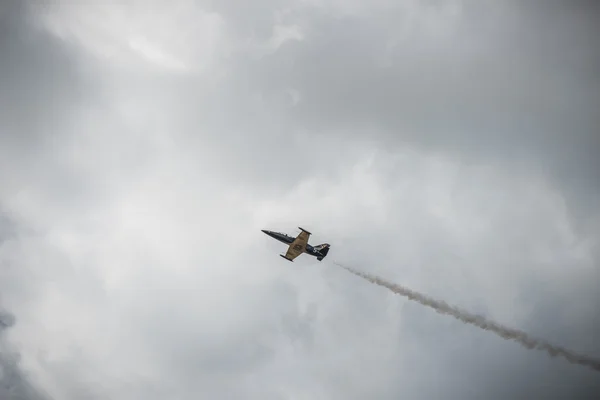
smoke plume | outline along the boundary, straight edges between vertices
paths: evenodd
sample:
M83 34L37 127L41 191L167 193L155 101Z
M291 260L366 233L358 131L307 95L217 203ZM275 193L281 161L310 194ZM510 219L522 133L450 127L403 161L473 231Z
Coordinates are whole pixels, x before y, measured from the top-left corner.
M577 354L567 349L553 345L545 341L531 337L525 332L507 327L478 315L472 314L449 305L445 302L436 300L397 284L388 282L383 279L376 276L354 270L338 263L334 261L334 264L348 271L373 283L387 288L393 292L428 307L431 307L439 313L449 315L465 323L473 325L485 330L493 332L505 339L514 341L529 349L536 349L544 351L552 357L562 357L572 364L576 364L588 367L595 370L600 371L600 361L590 358L586 356Z

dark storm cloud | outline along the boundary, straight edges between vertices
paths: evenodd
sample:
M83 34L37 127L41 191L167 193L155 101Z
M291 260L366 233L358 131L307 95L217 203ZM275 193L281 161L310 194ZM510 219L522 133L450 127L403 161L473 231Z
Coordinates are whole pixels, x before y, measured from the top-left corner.
M328 14L299 14L298 20L308 26L306 37L300 42L290 41L275 53L253 63L245 64L274 109L287 114L290 129L306 128L317 136L330 131L354 130L358 127L379 129L378 137L385 142L453 154L466 160L484 163L502 161L505 168L514 169L532 167L540 169L559 184L578 218L597 211L594 200L600 192L600 165L596 155L600 147L598 106L600 89L600 51L595 44L600 20L597 6L583 2L468 2L460 3L460 16L439 20L439 26L414 25L403 31L399 28L408 22L402 10L385 10L378 14L340 17ZM297 88L303 100L295 107L280 106L286 87Z
M15 324L15 317L10 313L2 308L0 303L0 398L3 400L49 400L49 398L32 385L26 373L21 368L19 364L19 355L5 342L5 331Z
M84 99L84 88L81 75L74 60L74 55L69 47L62 45L42 30L28 11L29 2L13 0L3 2L0 11L0 55L0 84L2 88L0 95L0 121L2 125L2 138L4 146L11 145L20 150L36 148L42 144L47 144L49 139L61 136L65 121L71 107Z
M56 120L63 120L70 103L62 101L65 96L79 100L79 94L76 85L77 75L68 55L49 36L35 28L28 13L26 1L8 0L0 3L0 89L0 176L1 194L7 194L13 183L22 180L24 171L49 155L44 150L46 143L61 134ZM21 368L19 352L7 341L6 334L17 320L13 314L2 308L2 298L6 293L0 291L0 398L8 400L49 400L48 396L33 385L27 373ZM0 247L8 240L15 239L18 227L3 207L4 195L0 199ZM12 265L1 262L0 267L0 277L12 286L1 288L15 292L27 286L27 282L10 279Z
M16 233L14 224L12 222L5 214L0 207L0 245L6 240L13 237Z
M9 0L2 2L0 10L0 114L0 193L14 195L24 188L36 188L52 193L46 205L74 203L83 183L78 180L77 173L61 157L65 143L64 138L70 136L77 125L73 116L99 98L100 92L92 90L92 85L80 66L75 48L65 44L45 31L32 11L32 1ZM1 196L0 207L7 197ZM63 196L68 191L72 196ZM92 91L97 96L91 96Z

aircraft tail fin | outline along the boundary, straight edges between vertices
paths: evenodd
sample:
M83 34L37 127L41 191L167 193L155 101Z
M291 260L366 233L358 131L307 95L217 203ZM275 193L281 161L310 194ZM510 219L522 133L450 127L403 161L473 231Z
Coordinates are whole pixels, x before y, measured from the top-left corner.
M324 259L327 255L330 249L330 245L326 243L325 243L315 247L315 248L321 255L317 257L317 260L320 261Z

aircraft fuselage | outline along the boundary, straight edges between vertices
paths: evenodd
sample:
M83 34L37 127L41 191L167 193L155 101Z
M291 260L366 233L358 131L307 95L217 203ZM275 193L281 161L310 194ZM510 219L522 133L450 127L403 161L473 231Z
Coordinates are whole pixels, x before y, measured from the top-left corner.
M283 233L266 230L262 230L262 232L275 239L285 244L290 245L296 238ZM321 252L313 246L307 243L305 248L304 253L321 259L325 257L328 251ZM330 246L328 244L317 246L323 248L324 245L327 248Z

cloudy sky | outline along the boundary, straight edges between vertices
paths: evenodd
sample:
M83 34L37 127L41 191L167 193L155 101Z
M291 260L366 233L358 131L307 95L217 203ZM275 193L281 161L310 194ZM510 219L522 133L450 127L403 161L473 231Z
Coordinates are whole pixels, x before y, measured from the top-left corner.
M384 277L575 351L600 358L600 161L600 88L599 7L592 1L530 1L256 0L91 1L85 2L4 0L0 5L0 399L262 399L587 399L600 392L598 373L522 347L401 298L331 265L331 260ZM296 234L299 225L313 232L310 242L333 245L324 263L304 255L291 264L277 256L286 248L259 232L264 228Z

